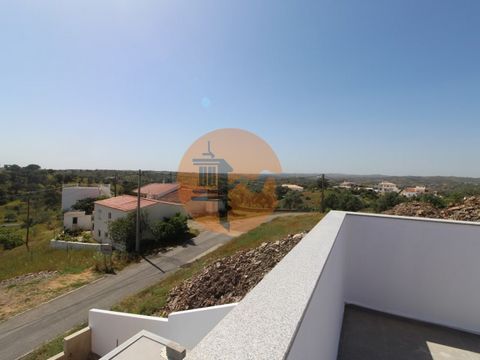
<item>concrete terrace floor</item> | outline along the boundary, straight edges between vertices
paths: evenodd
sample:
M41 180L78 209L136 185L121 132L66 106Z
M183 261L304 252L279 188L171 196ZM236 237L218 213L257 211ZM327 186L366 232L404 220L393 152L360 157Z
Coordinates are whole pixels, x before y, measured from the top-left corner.
M413 360L480 360L480 336L418 321L403 318L357 307L346 305L338 356L338 360L362 360L366 359L373 360L387 359L392 360L402 360L406 359Z

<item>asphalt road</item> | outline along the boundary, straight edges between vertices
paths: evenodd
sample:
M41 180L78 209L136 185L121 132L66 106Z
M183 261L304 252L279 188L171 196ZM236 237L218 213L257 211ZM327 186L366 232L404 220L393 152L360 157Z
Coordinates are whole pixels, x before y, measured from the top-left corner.
M14 317L0 324L0 359L4 360L15 359L28 353L42 344L62 334L80 323L88 321L88 310L92 308L107 309L122 299L156 283L168 274L182 265L192 261L202 254L231 239L231 236L205 231L184 246L179 246L164 254L149 258L152 262L162 269L164 273L145 261L130 266L116 275L108 275L95 282Z

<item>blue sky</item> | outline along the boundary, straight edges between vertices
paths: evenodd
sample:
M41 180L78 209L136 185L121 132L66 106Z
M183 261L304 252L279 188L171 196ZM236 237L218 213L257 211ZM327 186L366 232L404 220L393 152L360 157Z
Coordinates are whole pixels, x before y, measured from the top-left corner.
M1 124L0 163L37 163L44 167L61 168L176 169L183 153L193 141L205 133L218 128L242 128L255 133L272 145L286 172L334 172L368 174L480 176L480 2L476 0L408 0L308 1L254 0L230 1L172 0L36 1L6 0L0 3L0 118Z

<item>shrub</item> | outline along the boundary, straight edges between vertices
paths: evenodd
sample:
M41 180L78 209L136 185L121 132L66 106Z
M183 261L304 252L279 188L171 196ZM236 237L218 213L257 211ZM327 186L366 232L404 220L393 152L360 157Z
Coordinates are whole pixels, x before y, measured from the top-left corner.
M22 236L18 231L10 229L4 227L0 227L0 243L3 247L5 251L6 250L12 249L21 245L24 243Z
M10 222L10 223L18 221L17 220L17 215L13 212L7 212L4 216L4 221L6 222Z
M152 233L154 237L155 242L161 243L178 239L183 237L188 231L187 217L183 214L177 213L176 215L170 218L167 218L162 221L157 221L152 223L150 227Z

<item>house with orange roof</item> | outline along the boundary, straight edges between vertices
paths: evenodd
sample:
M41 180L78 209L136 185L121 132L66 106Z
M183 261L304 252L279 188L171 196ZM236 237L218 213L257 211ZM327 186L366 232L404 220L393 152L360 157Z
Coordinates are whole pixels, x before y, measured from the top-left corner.
M109 224L113 221L125 217L130 213L136 211L137 207L137 197L130 195L119 196L97 201L94 204L93 229L93 236L95 240L101 243L111 243L112 241L109 235ZM162 220L173 216L178 213L185 214L185 210L181 204L142 197L140 199L140 207L142 212L146 213L150 221Z

